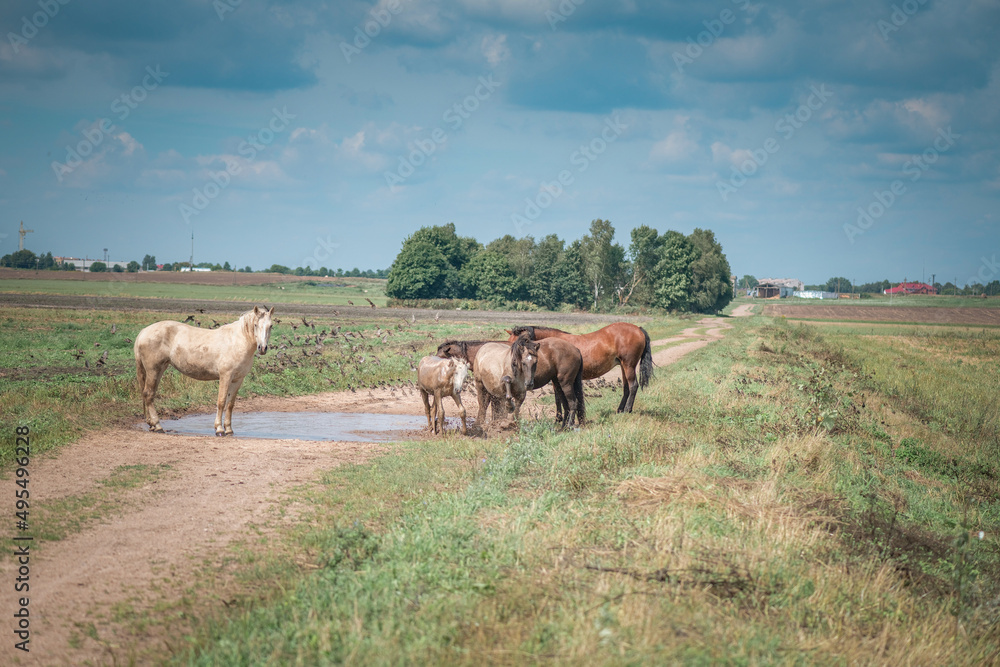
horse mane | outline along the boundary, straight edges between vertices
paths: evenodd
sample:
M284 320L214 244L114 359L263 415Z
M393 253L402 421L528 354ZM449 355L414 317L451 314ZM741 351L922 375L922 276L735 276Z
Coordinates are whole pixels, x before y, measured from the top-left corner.
M462 356L468 363L472 363L472 361L469 357L469 346L478 345L482 345L493 342L506 343L505 341L481 340L469 340L465 341L453 340L447 340L441 344L438 349L445 346L452 345L458 346Z
M241 324L244 331L250 340L256 340L256 334L254 329L255 323L255 311L256 305L255 308L242 313L239 317L233 324Z
M514 342L511 347L511 367L515 376L519 376L523 374L521 355L525 348L532 353L537 354L538 344L529 337L527 332L522 332Z
M522 334L527 333L532 341L535 339L536 331L546 331L565 334L569 333L552 327L538 326L533 325L531 326L520 326L512 328L510 331L512 335L519 336Z

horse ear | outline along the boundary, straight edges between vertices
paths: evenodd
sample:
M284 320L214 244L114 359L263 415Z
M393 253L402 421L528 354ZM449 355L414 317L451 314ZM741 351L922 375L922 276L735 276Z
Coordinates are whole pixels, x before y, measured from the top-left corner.
M513 335L513 334L512 330L506 329L505 330L507 334Z
M260 309L258 305L255 305L254 308L254 314L256 315L260 315Z
M268 312L269 317L270 316L273 316L274 308L274 306L272 306Z

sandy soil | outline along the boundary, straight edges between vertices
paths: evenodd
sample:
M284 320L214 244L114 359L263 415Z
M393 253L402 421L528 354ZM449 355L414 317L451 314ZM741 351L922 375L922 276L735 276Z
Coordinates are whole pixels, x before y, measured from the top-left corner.
M69 665L121 663L136 655L141 660L178 648L180 639L120 622L123 617L156 612L184 596L195 596L202 605L225 605L229 546L256 532L276 529L294 518L294 509L280 503L290 489L315 479L320 472L347 463L362 463L392 451L390 446L367 443L270 440L239 437L239 413L255 411L311 411L425 414L418 393L410 386L332 392L287 399L257 398L239 401L234 419L236 438L152 434L133 426L90 435L60 450L56 457L31 460L31 499L46 504L102 490L102 483L120 466L167 464L170 469L119 495L124 501L123 507L61 541L32 545L30 584L31 653L14 650L10 634L0 650L0 661L9 664ZM730 325L726 320L706 318L677 337L653 342L655 364L664 366L720 337ZM533 393L521 411L524 417L552 417L551 388ZM13 582L17 567L9 556L0 562L0 581ZM16 608L12 593L0 599L0 614L10 620ZM617 369L590 387L603 385L606 391L621 391L612 385L621 379ZM471 385L462 395L471 418L478 408ZM0 497L14 498L14 477L0 482ZM216 574L214 582L192 581L207 564ZM450 418L458 414L450 399L445 404ZM13 520L1 529L10 537ZM748 314L743 306L734 315ZM426 437L419 431L412 438Z

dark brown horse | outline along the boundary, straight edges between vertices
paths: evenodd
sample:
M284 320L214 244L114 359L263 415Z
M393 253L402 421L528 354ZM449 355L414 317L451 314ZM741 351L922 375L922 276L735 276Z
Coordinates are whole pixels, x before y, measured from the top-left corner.
M621 365L623 380L623 395L617 412L631 412L638 389L647 386L653 375L653 364L649 334L643 329L630 323L618 322L591 333L578 335L552 328L539 326L516 327L508 331L514 341L521 333L528 333L531 338L541 341L552 338L564 339L576 346L583 355L583 380L600 377L617 365Z
M552 382L556 400L556 419L563 427L572 425L574 420L581 426L585 422L585 410L583 384L583 361L582 356L577 347L555 338L539 341L538 358L532 390L539 389ZM472 364L480 347L486 343L495 341L460 341L450 340L441 344L435 354L440 357L454 357L462 359Z

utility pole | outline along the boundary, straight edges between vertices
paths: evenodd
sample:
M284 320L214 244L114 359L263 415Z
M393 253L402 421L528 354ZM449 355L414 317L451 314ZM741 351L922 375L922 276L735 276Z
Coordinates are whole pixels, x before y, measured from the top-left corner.
M26 233L34 233L34 230L30 229L25 229L23 225L23 221L21 221L19 231L19 251L24 251L24 241Z
M191 254L190 258L189 269L193 272L194 265L193 264L194 242L194 235L192 229L191 242Z

